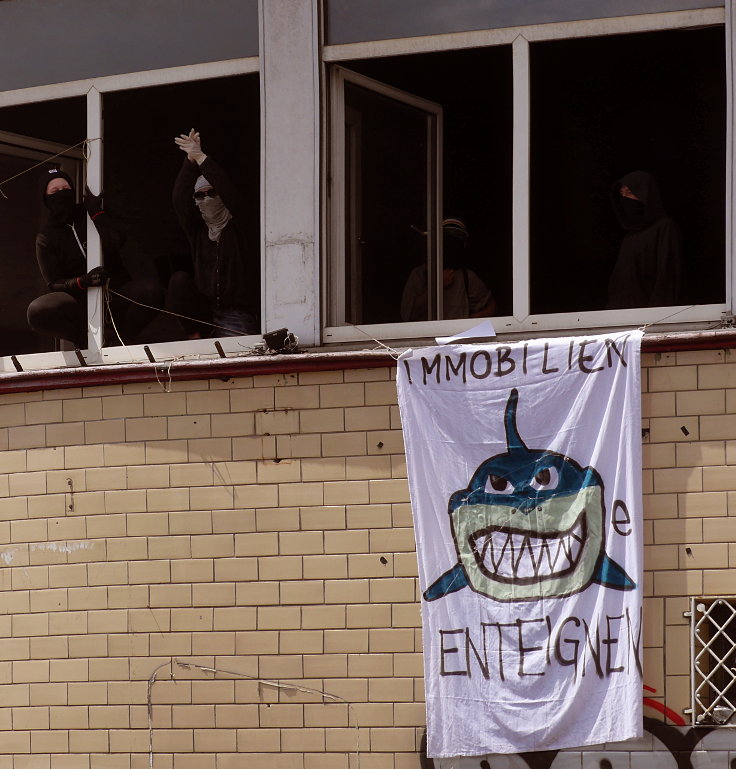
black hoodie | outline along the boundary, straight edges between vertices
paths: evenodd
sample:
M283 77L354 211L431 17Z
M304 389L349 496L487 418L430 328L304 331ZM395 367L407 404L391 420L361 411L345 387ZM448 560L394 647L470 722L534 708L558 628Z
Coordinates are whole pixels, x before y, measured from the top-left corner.
M237 308L248 312L257 313L260 302L260 252L250 241L246 228L245 202L224 171L211 157L207 156L201 166L185 158L175 182L172 195L173 206L191 247L195 283L200 292L219 308L226 309ZM192 198L195 183L199 175L203 175L219 194L232 217L222 231L219 240L214 242L208 237L208 229Z
M613 209L620 224L627 232L620 246L617 260L609 280L608 305L609 309L636 307L667 306L679 304L682 268L682 237L678 226L666 215L655 179L651 174L641 171L635 171L624 176L614 184L611 195ZM623 197L620 191L622 186L627 186L639 201Z
M57 205L53 198L62 201L63 192L49 197L45 193L49 181L55 178L64 178L73 189L73 181L66 173L55 170L43 173L40 180L42 198L49 211L49 218L36 239L36 254L38 265L48 289L52 291L62 290L80 299L86 292L73 280L89 272L83 248L86 244L86 214L84 206L72 202L62 207ZM120 233L105 212L95 216L94 222L102 241L105 268L114 284L124 283L129 277L121 262L119 253L122 240Z

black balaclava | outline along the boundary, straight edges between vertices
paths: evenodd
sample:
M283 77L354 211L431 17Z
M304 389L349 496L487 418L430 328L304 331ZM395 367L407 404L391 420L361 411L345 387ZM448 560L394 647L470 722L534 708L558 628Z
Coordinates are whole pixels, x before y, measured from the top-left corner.
M611 193L612 205L616 216L622 228L630 232L639 231L646 228L666 215L656 181L652 175L643 171L634 171L624 176L614 184ZM627 186L638 200L621 196L620 191L623 186Z
M68 174L58 169L52 168L45 171L41 176L42 188L42 197L44 204L49 210L49 224L71 224L74 220L76 209L76 199L73 180ZM46 190L49 183L58 178L66 180L69 184L71 189L60 190L52 195L47 195Z

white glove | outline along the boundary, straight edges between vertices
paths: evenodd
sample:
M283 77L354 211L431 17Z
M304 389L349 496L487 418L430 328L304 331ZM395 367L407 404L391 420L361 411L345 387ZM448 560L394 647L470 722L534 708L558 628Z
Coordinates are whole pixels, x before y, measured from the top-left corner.
M195 162L200 166L207 156L202 152L200 134L192 128L188 135L182 134L174 139L175 142L180 149L187 154L188 160Z

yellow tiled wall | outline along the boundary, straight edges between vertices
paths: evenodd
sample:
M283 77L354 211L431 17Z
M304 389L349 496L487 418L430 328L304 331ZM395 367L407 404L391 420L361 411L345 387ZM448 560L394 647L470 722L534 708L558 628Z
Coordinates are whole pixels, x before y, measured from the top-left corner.
M143 769L149 762L149 689L155 769L232 769L246 765L266 769L355 769L359 750L361 769L418 769L423 728L421 637L413 535L393 368L380 368L190 382L108 386L0 396L0 769ZM720 350L644 356L644 425L646 548L646 682L670 708L680 711L689 701L687 594L736 593L736 483L736 356ZM287 689L254 679L279 680Z
M658 690L655 698L662 698L667 706L679 712L690 705L689 627L683 613L689 609L688 595L736 595L736 403L736 352L727 349L643 355L644 488L646 597L645 601L646 655L645 682Z

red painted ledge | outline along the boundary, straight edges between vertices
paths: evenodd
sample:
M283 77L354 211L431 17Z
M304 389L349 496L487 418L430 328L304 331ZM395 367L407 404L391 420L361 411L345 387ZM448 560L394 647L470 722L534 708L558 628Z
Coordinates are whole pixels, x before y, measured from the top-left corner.
M325 351L280 355L269 355L211 359L199 361L177 361L156 363L110 364L101 366L73 367L0 374L0 394L126 383L139 383L209 379L226 379L250 376L368 368L391 367L396 365L395 359L385 350L331 352ZM727 328L715 330L644 335L641 349L646 353L736 348L736 329Z
M113 364L94 366L84 366L0 374L0 393L30 392L42 390L117 384L180 381L203 379L227 379L247 376L285 374L304 372L384 367L395 365L395 361L387 351L363 351L359 352L304 353L208 359L199 361L165 361L155 364L147 363Z

